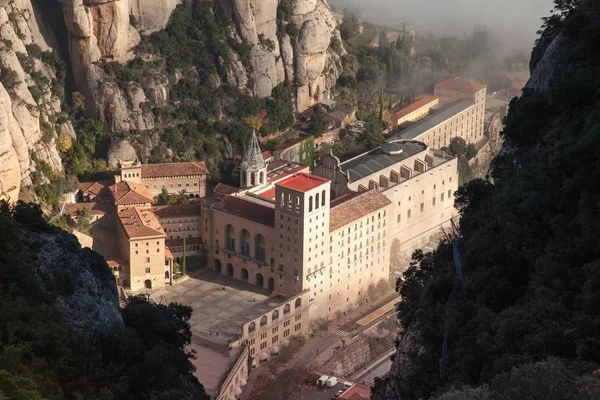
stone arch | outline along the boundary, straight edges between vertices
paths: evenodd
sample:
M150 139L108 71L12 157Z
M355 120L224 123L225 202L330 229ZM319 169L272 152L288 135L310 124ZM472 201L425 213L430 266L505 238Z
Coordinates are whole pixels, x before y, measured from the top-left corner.
M146 279L148 280L145 280L144 285L146 289L152 289L152 281L150 279Z
M322 195L321 200L321 206L325 206L326 198L326 191L324 190L322 190L321 197Z
M249 333L254 332L256 329L256 324L254 321L252 322L248 325L248 329Z
M234 268L232 264L230 263L228 263L226 267L227 267L227 275L232 276L234 276Z
M169 279L170 276L169 271L165 271L165 279Z
M274 310L272 313L271 318L272 321L274 321L278 319L279 317L279 312L278 310Z
M215 259L214 263L215 267L215 271L217 271L219 273L223 272L222 271L222 265L220 260L219 259Z
M313 198L311 195L309 198L309 212L312 212L313 208Z
M255 277L255 283L257 286L264 287L264 278L262 274L261 273L257 273Z
M319 207L319 193L316 193L315 198L315 209L318 209Z
M255 258L260 261L265 261L266 257L265 244L265 239L263 235L258 233L255 237Z
M267 323L267 316L265 315L261 317L260 321L260 325L261 327L266 325Z
M246 268L242 268L241 271L241 279L247 281L248 281L248 275L249 277L248 270Z
M300 306L301 308L302 302L302 301L300 297L295 300L295 309L299 308Z
M284 315L289 313L291 308L289 302L287 305L286 303L283 309L283 313Z
M250 256L250 234L247 229L242 229L240 232L240 253L245 256Z

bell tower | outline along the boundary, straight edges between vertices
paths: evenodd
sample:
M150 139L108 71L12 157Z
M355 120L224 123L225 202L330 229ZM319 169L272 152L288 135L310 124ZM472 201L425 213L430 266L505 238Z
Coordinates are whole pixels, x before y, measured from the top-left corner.
M242 161L240 173L240 188L252 187L265 184L267 177L267 170L265 161L264 161L258 140L254 130L248 147Z

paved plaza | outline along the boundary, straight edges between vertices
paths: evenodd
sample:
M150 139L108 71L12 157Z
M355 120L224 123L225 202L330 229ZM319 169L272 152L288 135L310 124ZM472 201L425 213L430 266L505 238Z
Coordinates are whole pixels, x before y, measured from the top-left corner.
M227 339L236 340L241 336L243 324L264 314L271 309L281 303L284 299L271 298L266 290L257 287L211 271L206 271L183 283L160 290L152 291L151 298L157 303L163 303L176 302L193 307L191 322L193 334L205 340L220 344L227 343Z

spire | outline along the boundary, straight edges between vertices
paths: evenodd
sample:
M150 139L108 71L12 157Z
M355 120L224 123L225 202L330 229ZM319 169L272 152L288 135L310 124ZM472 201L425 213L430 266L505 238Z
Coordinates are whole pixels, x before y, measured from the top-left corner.
M243 159L242 164L242 170L248 171L257 171L266 167L262 154L255 130L253 132L250 142Z

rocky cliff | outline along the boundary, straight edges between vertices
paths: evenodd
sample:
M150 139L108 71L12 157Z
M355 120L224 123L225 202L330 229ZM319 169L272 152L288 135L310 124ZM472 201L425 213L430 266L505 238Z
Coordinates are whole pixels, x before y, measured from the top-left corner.
M295 88L296 109L300 112L322 100L325 91L334 86L341 72L340 54L330 49L332 37L341 43L337 24L325 0L321 0L215 0L231 17L230 37L237 43L249 46L250 65L244 65L239 54L232 48L226 65L227 75L226 84L245 90L249 86L252 93L259 97L268 97L276 86L286 82ZM147 35L165 28L172 12L181 0L158 1L122 0L62 0L65 20L69 36L69 51L75 79L80 92L86 97L88 114L100 118L108 131L149 130L155 127L154 114L143 105L149 101L161 103L169 101L169 91L180 78L179 74L168 74L157 69L143 85L131 81L124 87L120 87L105 76L101 61L128 62L136 56L135 46L140 42L140 35ZM217 78L215 86L222 84Z
M30 174L37 168L30 155L35 152L38 160L45 161L56 171L62 170L61 160L55 145L56 132L59 127L54 123L61 110L60 93L53 89L54 83L61 79L56 65L52 65L51 58L44 57L45 53L57 47L54 35L43 22L40 13L29 0L2 0L0 4L0 61L1 75L0 96L0 198L10 198L13 202L18 198L21 186L31 184Z

